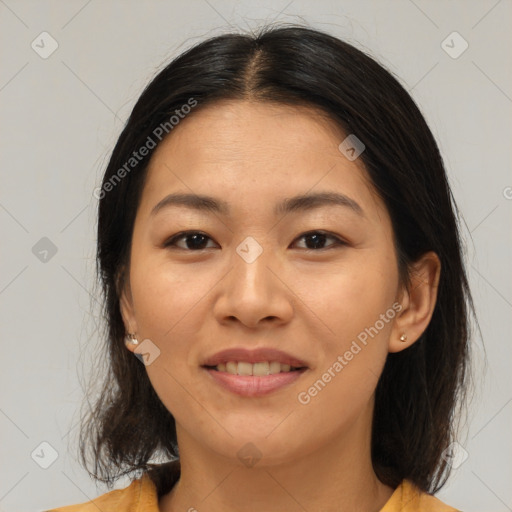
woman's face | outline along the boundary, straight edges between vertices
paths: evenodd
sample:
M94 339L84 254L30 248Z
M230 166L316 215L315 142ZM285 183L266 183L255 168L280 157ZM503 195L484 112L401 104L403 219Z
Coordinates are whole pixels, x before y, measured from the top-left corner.
M148 353L146 370L158 396L177 421L178 440L186 438L233 460L249 449L271 465L322 449L354 432L369 436L374 391L388 352L390 340L400 336L394 321L398 318L400 290L391 221L382 201L369 186L360 159L349 160L338 147L345 137L332 122L311 109L245 101L233 101L214 104L181 121L153 154L134 227L129 274L122 310L127 330L135 332ZM283 353L253 354L259 348L278 350L302 363L299 372L238 378L203 366L219 352L230 349L245 349L251 354L225 357L243 364L229 366L231 371L264 373L285 370ZM172 194L210 197L210 201L175 202L168 198ZM250 365L251 355L274 364ZM294 197L332 194L306 200ZM174 237L186 230L197 234ZM260 389L246 382L259 380ZM234 389L223 386L225 380L233 383Z

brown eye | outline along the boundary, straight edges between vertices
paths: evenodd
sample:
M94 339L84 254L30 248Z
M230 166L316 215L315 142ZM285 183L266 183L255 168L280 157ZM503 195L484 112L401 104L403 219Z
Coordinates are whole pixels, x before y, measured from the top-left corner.
M198 251L210 248L207 245L209 241L214 242L209 236L201 232L195 231L188 231L179 233L170 238L164 245L164 247L181 249L191 251ZM313 231L301 235L297 240L303 239L305 242L305 247L300 247L306 250L318 251L325 250L338 246L346 245L346 243L338 237L322 231ZM326 244L329 240L334 241L326 246Z
M336 236L326 233L322 231L313 231L304 234L299 237L298 240L303 239L306 241L306 247L303 247L307 250L323 250L342 245L346 245L345 242ZM329 239L334 240L334 243L330 244L326 247L324 247L326 242Z
M186 250L195 251L206 249L206 245L211 238L205 234L200 232L194 231L190 231L188 232L182 232L177 234L167 241L164 245L166 247L173 247ZM180 240L184 240L184 246L179 244Z

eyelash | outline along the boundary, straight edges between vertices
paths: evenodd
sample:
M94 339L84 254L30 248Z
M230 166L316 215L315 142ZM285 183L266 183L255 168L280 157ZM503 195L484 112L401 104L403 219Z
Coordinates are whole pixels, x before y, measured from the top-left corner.
M167 248L182 250L189 252L198 252L206 250L208 248L196 249L190 249L177 246L175 242L193 235L200 235L210 240L212 240L209 236L202 232L198 231L184 231L173 236L164 243L164 247ZM329 250L338 246L344 246L348 244L337 236L321 230L314 230L301 234L295 241L305 237L314 235L316 234L325 235L327 239L332 239L335 243L326 248L316 249L311 249L303 248L304 251L316 252Z

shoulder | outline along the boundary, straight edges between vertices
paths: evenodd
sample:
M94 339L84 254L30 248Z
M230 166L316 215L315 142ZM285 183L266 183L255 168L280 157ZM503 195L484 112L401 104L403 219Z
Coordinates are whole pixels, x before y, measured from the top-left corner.
M45 512L98 512L98 510L105 512L158 512L158 499L156 486L148 475L144 474L141 478L135 480L126 488L111 491L87 502L51 509Z
M447 505L434 496L424 492L419 489L410 481L404 480L396 489L391 497L380 512L460 512L456 509Z

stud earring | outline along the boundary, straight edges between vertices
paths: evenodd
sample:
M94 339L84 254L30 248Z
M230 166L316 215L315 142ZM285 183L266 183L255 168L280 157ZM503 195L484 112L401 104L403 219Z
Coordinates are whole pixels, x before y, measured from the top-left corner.
M401 342L406 342L407 340L407 336L405 333L401 335L399 339L400 339Z
M139 342L135 335L135 334L130 333L126 335L124 340L125 342L126 347L128 348L131 346L135 346L139 344Z

